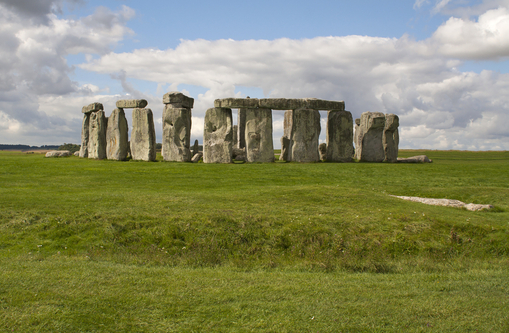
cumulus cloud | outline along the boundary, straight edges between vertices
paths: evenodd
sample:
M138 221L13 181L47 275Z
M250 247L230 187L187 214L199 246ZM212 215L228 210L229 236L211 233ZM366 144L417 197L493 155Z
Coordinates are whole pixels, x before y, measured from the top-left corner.
M2 142L13 142L14 138L22 137L21 133L26 133L25 129L30 128L31 138L36 132L52 129L54 133L66 132L61 129L69 124L64 114L49 115L47 108L43 104L45 96L64 96L69 95L72 100L76 94L85 95L93 93L93 87L89 85L81 86L70 78L75 68L67 64L66 55L82 53L99 55L107 53L121 40L133 33L125 24L134 14L133 10L124 5L117 13L101 6L91 15L78 20L58 18L56 14L61 8L63 1L19 1L1 0L0 5L0 111L3 119L8 125L9 133L2 132L0 138ZM74 4L80 1L67 1ZM19 135L13 135L15 130Z

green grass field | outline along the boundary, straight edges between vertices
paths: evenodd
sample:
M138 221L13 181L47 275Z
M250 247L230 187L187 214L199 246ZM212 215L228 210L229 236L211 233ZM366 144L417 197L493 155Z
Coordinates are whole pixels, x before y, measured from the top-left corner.
M0 153L0 331L13 332L252 332L509 332L509 152L400 151L401 158L424 153L434 160L433 164L315 163L232 164L226 165L156 162L121 162L68 158L46 159L41 154ZM453 199L496 206L492 211L472 212L456 208L429 206L394 198L388 194Z

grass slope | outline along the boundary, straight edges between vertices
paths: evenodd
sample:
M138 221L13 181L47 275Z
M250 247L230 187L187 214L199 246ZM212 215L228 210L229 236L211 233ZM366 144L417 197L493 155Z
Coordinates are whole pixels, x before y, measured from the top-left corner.
M402 157L425 153L435 161L431 164L312 163L236 164L226 165L100 161L75 158L46 159L38 155L0 152L0 304L5 329L48 331L260 331L427 331L503 331L508 329L507 309L509 237L509 152L401 151ZM462 201L495 205L490 212L472 212L453 208L429 206L393 198L387 194L457 199Z

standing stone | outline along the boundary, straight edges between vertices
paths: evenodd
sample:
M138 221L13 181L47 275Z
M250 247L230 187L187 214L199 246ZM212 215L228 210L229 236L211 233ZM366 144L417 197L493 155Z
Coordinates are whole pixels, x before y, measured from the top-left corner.
M319 157L318 147L319 143L319 136L321 128L320 121L320 114L318 110L304 109L293 110L292 128L291 137L288 154L288 160L298 162L319 162Z
M257 109L246 109L245 120L245 132L246 154L247 162L253 163L254 162L274 162L274 153L272 133L272 109L259 108Z
M108 119L108 123L106 135L106 152L108 160L117 160L121 161L126 160L128 151L128 124L123 109L116 108L112 113Z
M327 147L327 155L326 160L329 162L351 162L354 150L353 143L353 122L351 113L347 111L328 111L328 116L326 133Z
M398 131L399 123L399 116L392 114L386 114L385 126L383 136L383 145L384 149L385 157L384 161L391 162L393 163L398 161L398 157L399 135Z
M288 156L289 154L291 136L293 120L293 110L287 110L284 114L284 133L282 138L281 139L281 152L279 160L282 161L289 161Z
M361 159L359 158L361 157L357 155L360 151L360 138L362 137L361 133L360 122L360 118L356 118L358 119L355 119L354 132L354 139L355 151L354 158L357 160Z
M81 141L81 145L79 153L80 158L87 158L88 156L89 131L90 113L85 113L84 116L82 124Z
M325 143L321 143L319 146L319 150L320 160L322 161L326 161L327 159L327 144Z
M93 159L102 159L106 158L106 141L107 119L105 116L104 110L90 113L89 128L88 156L88 158Z
M238 146L238 125L234 125L233 128L233 147L237 148Z
M192 151L193 158L198 152L199 154L199 144L198 140L195 140Z
M360 136L358 137L359 143L359 149L356 149L356 156L360 161L371 162L382 162L385 158L383 143L383 134L385 126L385 116L383 113L375 112L365 112L361 115L360 122Z
M163 131L162 154L165 161L170 161L189 162L193 156L190 150L191 122L191 108L174 108L172 104L166 104L163 113Z
M246 113L246 109L241 107L238 111L237 122L238 120L238 148L242 148L241 149L246 147L245 136Z
M204 123L203 162L206 163L231 163L232 161L233 135L232 112L230 108L211 108L206 111Z
M155 161L156 159L156 141L152 109L146 108L134 108L132 114L132 129L130 145L131 151L132 160Z

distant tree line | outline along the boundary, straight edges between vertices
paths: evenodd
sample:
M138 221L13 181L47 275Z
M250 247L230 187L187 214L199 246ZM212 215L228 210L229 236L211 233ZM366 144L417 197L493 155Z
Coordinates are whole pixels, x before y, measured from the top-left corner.
M65 143L57 148L59 149L57 150L67 150L73 153L80 150L80 145L69 143Z
M34 146L18 144L0 144L0 150L55 150L59 148L59 146L57 145L50 145Z

